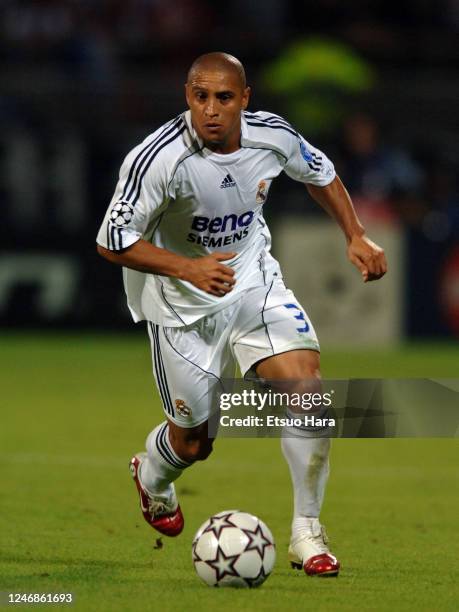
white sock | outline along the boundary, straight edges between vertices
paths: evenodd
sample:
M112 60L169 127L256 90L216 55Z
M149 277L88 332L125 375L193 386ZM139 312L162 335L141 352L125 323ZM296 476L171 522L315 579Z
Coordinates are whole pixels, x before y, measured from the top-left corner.
M294 530L307 523L308 518L318 518L322 506L326 484L329 472L329 456L330 440L326 438L314 438L301 436L301 431L297 437L282 437L281 442L282 450L289 466L293 485L294 499L294 514L292 526Z
M173 481L175 481L181 474L183 470L191 465L179 458L173 449L169 439L169 432L168 423L164 422L153 430L146 439L146 446L148 459L141 464L140 477L143 486L153 493L160 493L165 491Z

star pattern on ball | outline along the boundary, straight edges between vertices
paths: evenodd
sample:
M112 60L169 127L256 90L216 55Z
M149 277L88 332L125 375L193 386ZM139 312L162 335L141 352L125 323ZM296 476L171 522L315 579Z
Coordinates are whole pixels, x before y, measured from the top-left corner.
M232 515L232 513L230 513L220 516L214 516L210 518L210 523L203 533L210 532L212 531L217 539L219 538L221 533L224 528L233 527L238 527L235 523L231 522L230 518Z
M263 583L266 580L267 576L264 569L263 564L260 569L260 571L256 577L252 578L245 578L245 580L247 584L250 588L256 587Z
M202 561L196 550L197 545L199 541L199 539L196 539L192 544L192 558L194 562L198 561Z
M227 556L224 552L220 546L218 546L217 551L217 555L215 560L205 560L205 563L214 569L216 573L216 579L218 583L223 577L228 576L232 576L239 577L239 573L237 571L234 566L236 562L240 556L239 554Z
M254 531L247 529L241 530L246 534L249 539L249 542L246 547L245 551L253 550L257 550L259 554L261 559L263 560L266 547L271 546L272 542L264 536L262 529L259 523Z

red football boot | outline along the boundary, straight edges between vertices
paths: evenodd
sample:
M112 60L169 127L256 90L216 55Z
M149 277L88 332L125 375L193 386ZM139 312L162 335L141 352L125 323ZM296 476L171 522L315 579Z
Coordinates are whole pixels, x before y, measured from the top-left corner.
M139 474L140 467L143 461L147 457L146 453L138 453L131 459L129 467L140 497L140 505L144 518L151 526L162 534L173 538L182 532L184 525L184 518L176 497L174 485L170 484L173 493L166 496L158 494L154 495L146 490L140 481Z
M337 577L340 569L340 564L334 555L332 555L327 545L328 539L325 530L320 524L318 519L310 519L305 519L305 526L297 531L291 540L288 552L288 557L292 567L296 569L303 569L308 576Z

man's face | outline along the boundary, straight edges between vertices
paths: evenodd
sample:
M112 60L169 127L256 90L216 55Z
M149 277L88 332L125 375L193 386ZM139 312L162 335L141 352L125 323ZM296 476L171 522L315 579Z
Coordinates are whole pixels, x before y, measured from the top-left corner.
M250 91L248 87L244 89L241 84L237 74L232 71L223 71L197 70L186 85L186 99L191 112L192 123L197 133L208 147L216 152L229 153L239 148L241 111L247 108Z

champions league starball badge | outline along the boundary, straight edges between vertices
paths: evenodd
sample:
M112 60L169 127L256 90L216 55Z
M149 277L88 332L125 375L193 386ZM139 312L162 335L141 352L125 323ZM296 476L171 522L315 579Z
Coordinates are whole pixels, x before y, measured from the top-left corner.
M115 204L112 209L110 216L111 222L118 226L127 225L131 220L133 216L134 210L134 206L130 203L121 201Z

